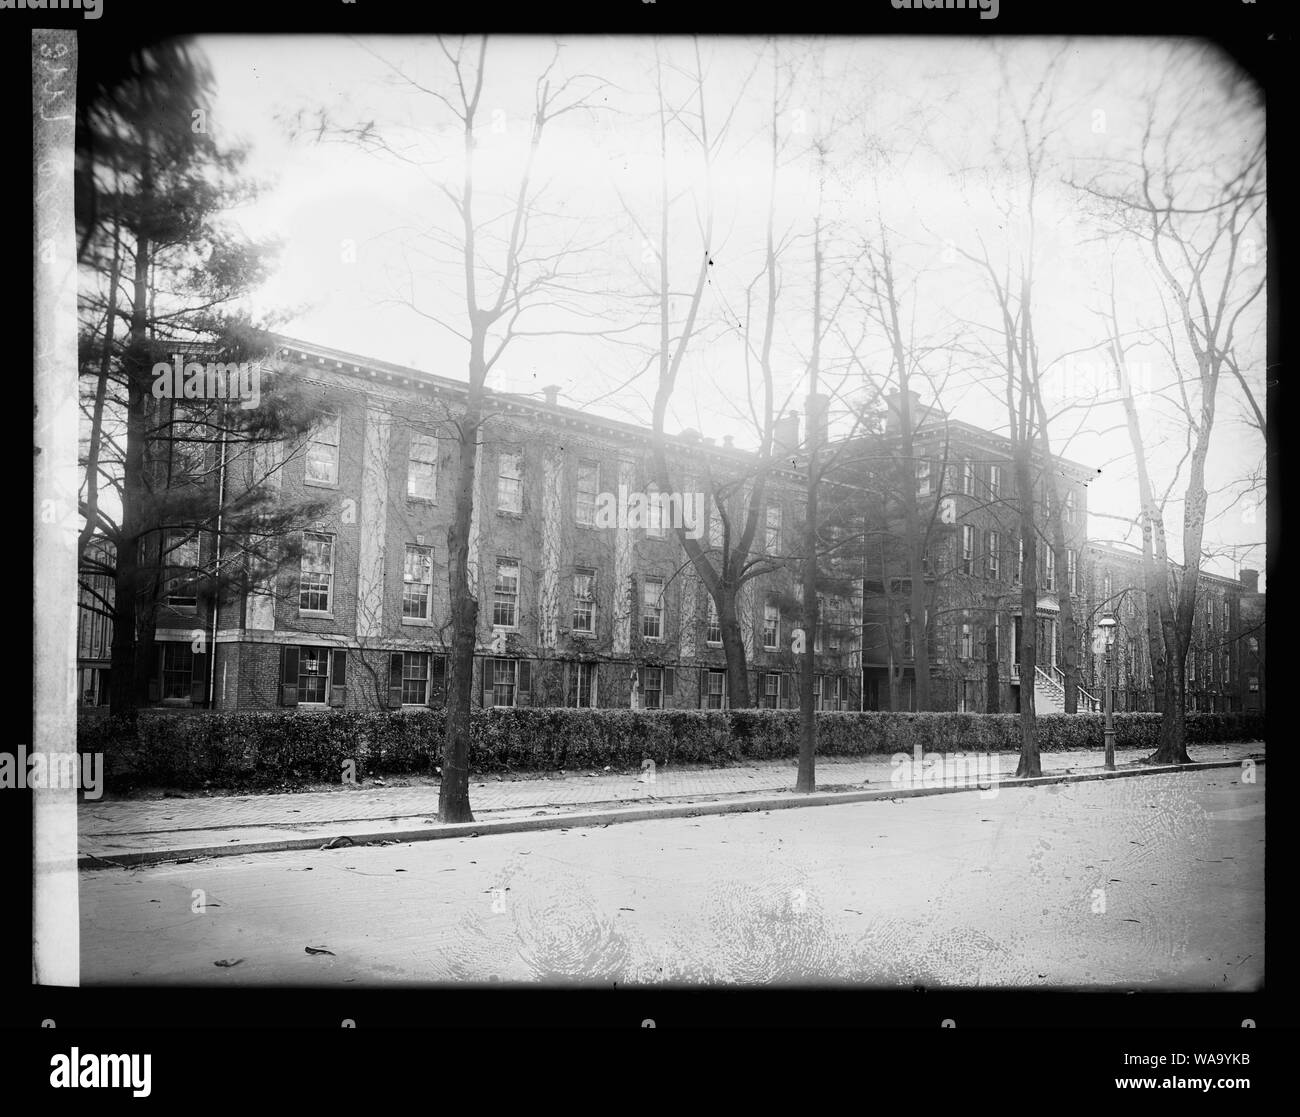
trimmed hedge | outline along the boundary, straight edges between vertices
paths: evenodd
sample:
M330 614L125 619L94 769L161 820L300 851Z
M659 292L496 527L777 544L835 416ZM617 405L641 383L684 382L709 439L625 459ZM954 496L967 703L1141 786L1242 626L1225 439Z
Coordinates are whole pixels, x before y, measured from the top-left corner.
M141 711L135 727L118 718L84 719L79 728L78 751L103 753L107 786L118 789L136 786L254 788L339 779L347 761L353 762L357 779L385 774L429 773L440 755L444 718L441 709L410 712L228 713ZM472 710L470 767L475 772L636 769L647 755L657 763L722 765L738 761L794 758L798 753L799 712L750 709L725 711L534 708ZM857 756L903 752L1013 752L1019 749L1019 716L951 713L818 713L818 755ZM1038 740L1041 751L1102 749L1104 721L1100 714L1039 715ZM1187 714L1187 744L1263 739L1264 718L1254 713ZM1116 713L1118 748L1153 749L1158 745L1159 713Z

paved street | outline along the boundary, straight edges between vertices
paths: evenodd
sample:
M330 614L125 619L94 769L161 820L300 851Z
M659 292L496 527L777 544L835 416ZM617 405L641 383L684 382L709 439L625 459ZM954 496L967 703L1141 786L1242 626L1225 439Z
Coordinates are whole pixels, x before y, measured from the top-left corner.
M406 786L383 786L372 781L320 791L238 796L206 796L88 801L80 804L78 817L81 852L106 857L132 850L175 849L299 837L328 829L328 834L436 828L438 786L423 778ZM688 802L772 792L792 793L796 770L792 761L749 762L724 768L659 767L654 783L641 783L635 774L569 772L564 778L502 779L480 776L471 782L471 802L477 821L566 813L577 809L643 803ZM889 788L892 770L889 754L860 759L818 758L817 785L822 790ZM1064 774L1102 768L1101 750L1043 753L1044 775ZM1192 759L1199 761L1239 760L1265 754L1263 741L1191 747ZM1149 756L1149 749L1122 750L1116 757L1121 767ZM1016 753L994 756L1004 778L1016 770Z
M1264 975L1264 768L1248 784L1234 768L1021 789L988 800L971 791L906 800L379 846L289 852L81 874L82 983L363 985L460 981L635 983L837 982L981 986L1092 985L1235 990L1256 989Z

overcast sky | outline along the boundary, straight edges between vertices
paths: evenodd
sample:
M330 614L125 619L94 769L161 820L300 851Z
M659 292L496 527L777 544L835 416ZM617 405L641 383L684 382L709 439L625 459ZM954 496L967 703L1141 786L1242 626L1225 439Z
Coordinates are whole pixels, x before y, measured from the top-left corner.
M820 196L828 274L823 309L836 311L823 352L824 374L847 391L889 373L885 341L863 311L862 247L889 236L909 324L919 344L959 339L923 362L944 408L957 418L1005 432L1006 414L985 348L995 344L996 307L969 253L1034 262L1034 318L1055 404L1093 400L1106 373L1093 347L1105 336L1095 311L1109 302L1112 274L1126 331L1162 322L1160 290L1141 252L1100 238L1070 184L1133 158L1152 103L1161 121L1182 110L1180 139L1206 188L1263 133L1263 117L1250 89L1232 85L1231 65L1186 45L1154 40L891 39L781 40L775 77L772 44L738 38L700 41L709 124L716 146L709 182L717 212L701 326L673 400L669 426L756 442L746 407L760 335L744 331L747 314L761 326L765 284L760 282L766 226L774 81L781 101L775 232L781 255L775 343L778 399L802 411L811 328L812 227ZM459 184L463 140L446 106L410 84L448 94L454 73L434 39L240 36L200 38L218 83L209 127L221 140L251 144L248 169L267 189L235 218L250 234L282 239L279 268L251 308L299 308L281 330L312 342L464 379L467 347L453 332L464 319L463 277L448 238L457 234L456 214L437 184ZM550 78L588 96L592 110L568 113L547 126L534 180L545 187L531 230L539 246L571 252L563 306L542 306L520 319L520 330L582 332L518 338L492 372L489 387L530 394L557 383L563 403L648 425L655 370L644 371L654 334L636 326L646 309L636 301L658 270L644 238L657 232L662 163L655 111L656 43L646 37L565 39ZM489 42L478 153L478 213L505 214L526 152L535 76L551 62L557 44L546 38L502 38ZM1247 423L1240 388L1224 381L1207 475L1212 494L1207 549L1239 548L1206 567L1231 577L1242 564L1263 568L1264 511L1235 484L1259 466L1263 440ZM698 127L690 79L696 60L693 41L659 41L667 101L683 113L669 128L670 256L674 288L688 290L699 259L705 175L686 127ZM1052 429L1055 451L1103 471L1089 492L1092 510L1132 515L1138 506L1133 464L1118 404L1066 411ZM1153 480L1164 489L1183 450L1170 393L1141 398ZM322 109L339 124L372 124L399 158L290 132L291 121L314 122ZM1238 360L1263 406L1263 295L1238 328ZM1029 251L1021 121L1027 114L1047 140ZM1134 352L1139 388L1168 386L1172 367L1158 345ZM1092 539L1124 537L1122 524L1094 516ZM1263 225L1250 267L1265 268ZM1181 557L1180 536L1170 534L1171 557Z

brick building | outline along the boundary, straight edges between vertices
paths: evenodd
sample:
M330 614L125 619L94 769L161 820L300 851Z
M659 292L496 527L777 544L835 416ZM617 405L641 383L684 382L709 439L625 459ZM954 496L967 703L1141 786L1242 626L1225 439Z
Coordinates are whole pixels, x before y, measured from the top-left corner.
M157 662L150 696L158 705L225 708L410 708L443 704L451 632L447 584L447 530L453 512L454 430L466 387L456 381L283 338L276 375L293 377L314 397L321 418L310 436L255 460L252 469L273 469L285 500L323 496L330 510L305 528L301 565L218 607L182 584L162 602L156 626ZM488 418L479 450L471 561L477 576L481 620L473 683L477 705L721 707L728 703L721 639L713 606L668 525L677 514L712 547L722 542L704 478L741 479L753 468L755 457L689 431L669 441L683 492L655 495L650 473L650 431L560 405L554 388L544 400L488 392ZM756 705L798 706L789 631L799 624L798 591L789 571L782 568L746 583L738 601ZM816 637L818 709L857 709L859 704L859 605L831 600ZM800 476L789 471L773 476L754 551L775 559L784 553L802 502ZM220 541L210 535L187 542L189 562L200 568L220 553Z
M1059 670L1064 648L1059 620L1062 595L1069 594L1077 612L1082 604L1081 557L1086 544L1087 486L1096 471L1062 458L1038 462L1035 489L1039 535L1037 553L1039 595L1035 616L1026 622L1022 608L1023 543L1009 439L945 415L935 404L925 405L912 394L913 450L921 524L926 525L925 568L928 615L921 624L911 615L910 582L902 554L868 549L865 577L864 690L867 708L889 708L888 671L901 670L900 709L915 709L915 641L924 630L928 637L932 708L975 712L1019 710L1021 686L1019 655L1024 624L1035 624L1039 666L1035 683L1036 708L1041 712L1063 709ZM1048 499L1043 470L1053 468L1063 506L1067 548L1066 570L1059 570L1046 531ZM878 455L895 464L900 459L898 395L889 395ZM1079 708L1089 708L1093 696L1084 693Z
M1264 595L1258 592L1258 571L1243 569L1238 581L1206 572L1200 573L1191 641L1186 664L1187 706L1191 711L1222 712L1263 709ZM1091 648L1091 628L1105 612L1111 612L1118 623L1112 654L1111 678L1117 710L1152 710L1156 708L1148 639L1148 615L1141 554L1137 549L1091 542L1086 548L1087 626L1082 632L1085 685L1093 685L1101 695L1103 663ZM1171 582L1175 585L1183 570L1171 562Z

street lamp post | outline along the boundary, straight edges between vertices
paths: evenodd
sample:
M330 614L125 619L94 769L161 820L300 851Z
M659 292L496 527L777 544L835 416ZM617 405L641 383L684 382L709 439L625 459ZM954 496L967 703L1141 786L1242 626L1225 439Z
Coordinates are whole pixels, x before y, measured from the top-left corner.
M1114 642L1117 625L1115 617L1108 612L1097 622L1104 639L1104 655L1103 680L1105 771L1115 771L1114 751L1115 735L1113 716L1113 696L1111 686L1111 652Z

